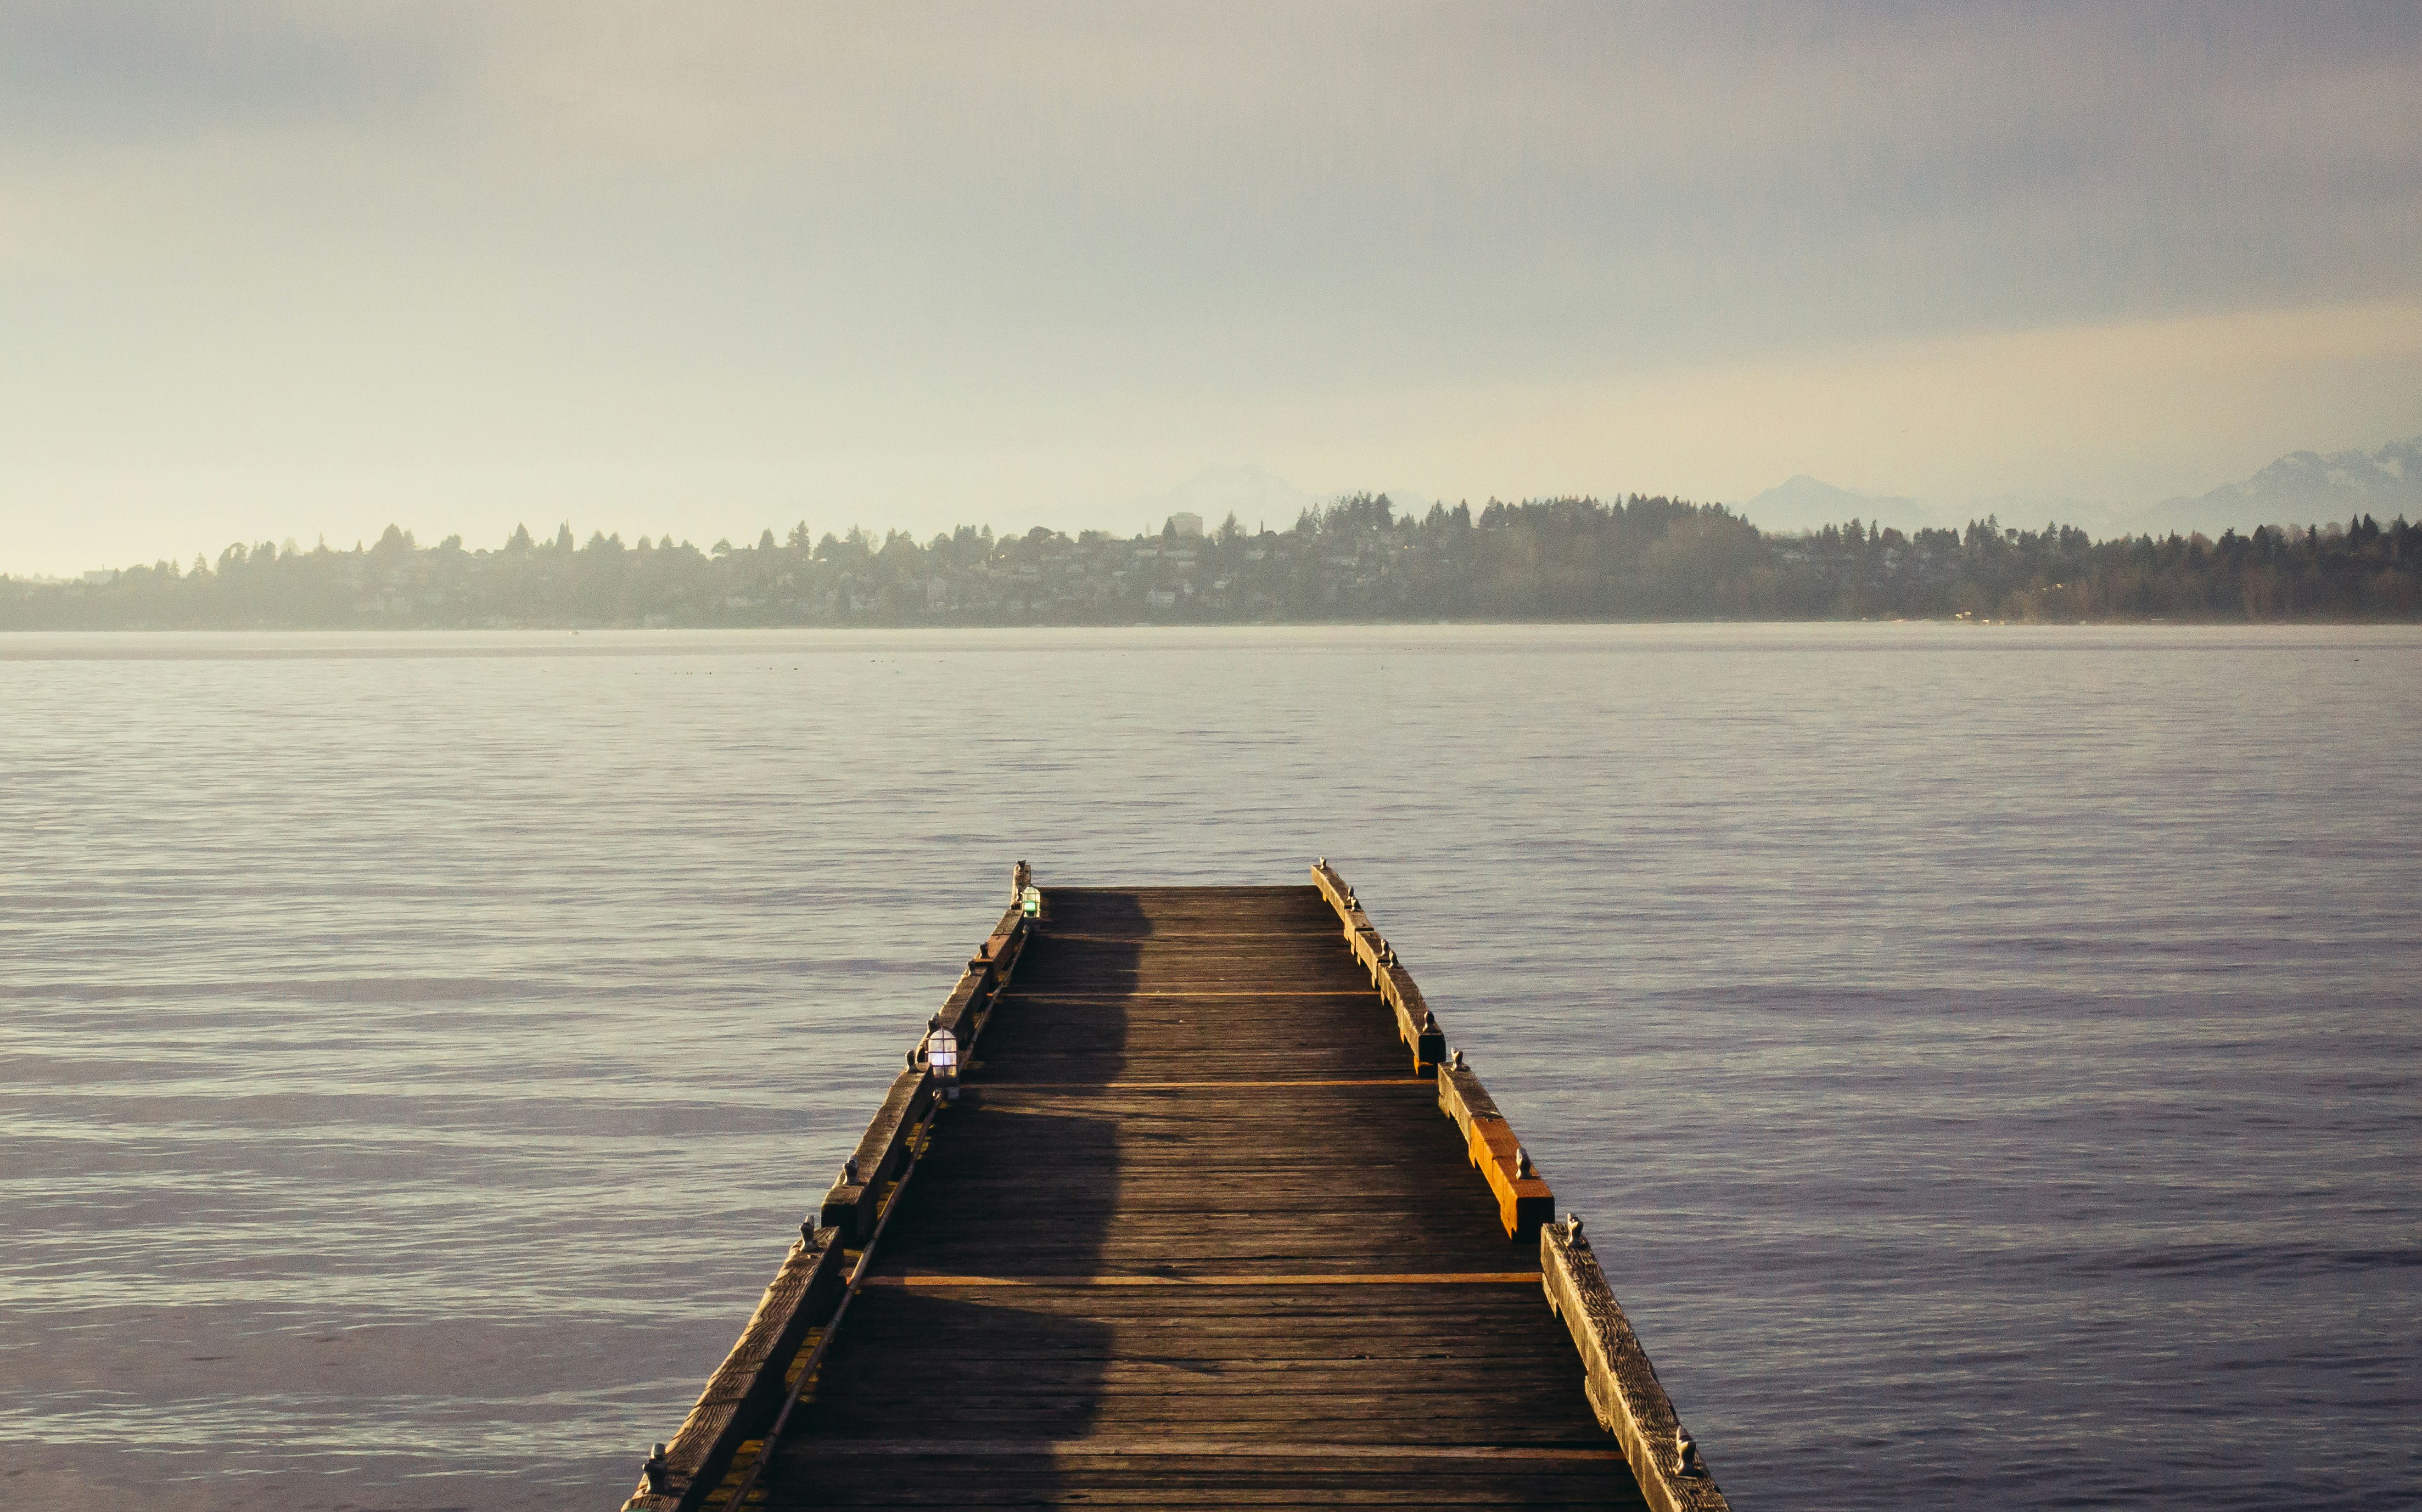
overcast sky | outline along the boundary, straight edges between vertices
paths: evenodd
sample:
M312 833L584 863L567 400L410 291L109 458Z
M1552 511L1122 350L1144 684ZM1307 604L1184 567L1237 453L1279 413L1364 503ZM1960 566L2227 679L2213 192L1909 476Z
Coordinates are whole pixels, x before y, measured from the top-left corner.
M1737 501L1800 472L1882 493L2148 501L2239 478L2286 449L2374 446L2422 423L2422 5L2021 4L1751 7L1340 5L713 6L0 3L0 570L61 572L291 537L348 546L389 522L493 546L518 522L711 539L780 526L1135 523L1129 504L1216 463L1262 463L1313 492L1393 487L1448 498L1641 490Z

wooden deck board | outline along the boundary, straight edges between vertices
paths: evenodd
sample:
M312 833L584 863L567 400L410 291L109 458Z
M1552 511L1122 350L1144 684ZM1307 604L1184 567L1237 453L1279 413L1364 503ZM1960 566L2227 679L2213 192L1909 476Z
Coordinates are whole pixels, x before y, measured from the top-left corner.
M1512 1241L1432 1083L1414 1078L1393 1018L1344 943L1337 916L1314 887L1052 889L1047 920L986 1022L961 1104L944 1113L856 1305L761 1483L769 1506L1311 1507L1329 1506L1618 1507L1643 1504L1629 1471L1591 1411L1573 1344L1532 1281L1389 1282L1387 1276L1518 1277L1537 1272L1537 1245Z

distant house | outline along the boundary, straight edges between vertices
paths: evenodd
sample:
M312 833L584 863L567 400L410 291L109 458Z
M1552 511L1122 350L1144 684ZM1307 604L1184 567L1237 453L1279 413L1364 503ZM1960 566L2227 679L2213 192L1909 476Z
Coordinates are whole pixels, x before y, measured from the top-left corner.
M1158 609L1172 608L1175 606L1178 596L1174 591L1158 589L1147 590L1146 599L1149 607Z
M1201 538L1203 534L1203 523L1201 516L1187 512L1178 512L1170 516L1166 527L1167 531L1177 536Z

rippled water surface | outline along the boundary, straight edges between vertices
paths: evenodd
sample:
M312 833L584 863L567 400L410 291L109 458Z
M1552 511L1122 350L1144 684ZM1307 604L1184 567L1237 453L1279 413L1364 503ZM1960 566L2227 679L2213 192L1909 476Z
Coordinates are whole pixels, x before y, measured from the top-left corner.
M2379 1506L2422 1502L2422 635L2410 631L1997 630L1871 626L687 635L19 637L0 642L0 1425L14 1504L69 1508L610 1508L717 1362L914 1033L999 910L1016 858L1053 882L1295 881L1323 852L1347 872L1593 1237L1663 1378L1738 1507Z

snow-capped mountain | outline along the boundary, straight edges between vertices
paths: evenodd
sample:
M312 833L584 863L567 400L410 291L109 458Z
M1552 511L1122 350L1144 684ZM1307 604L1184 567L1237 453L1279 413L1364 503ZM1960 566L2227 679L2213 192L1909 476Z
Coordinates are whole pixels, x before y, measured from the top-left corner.
M2338 522L2367 514L2384 523L2398 516L2422 519L2422 435L2387 444L2373 453L2347 450L2325 454L2301 450L2279 458L2244 481L2217 488L2197 496L2171 498L2145 512L2135 529L2156 535L2198 530L2213 535L2231 527L2242 532L2263 524L2307 524Z

